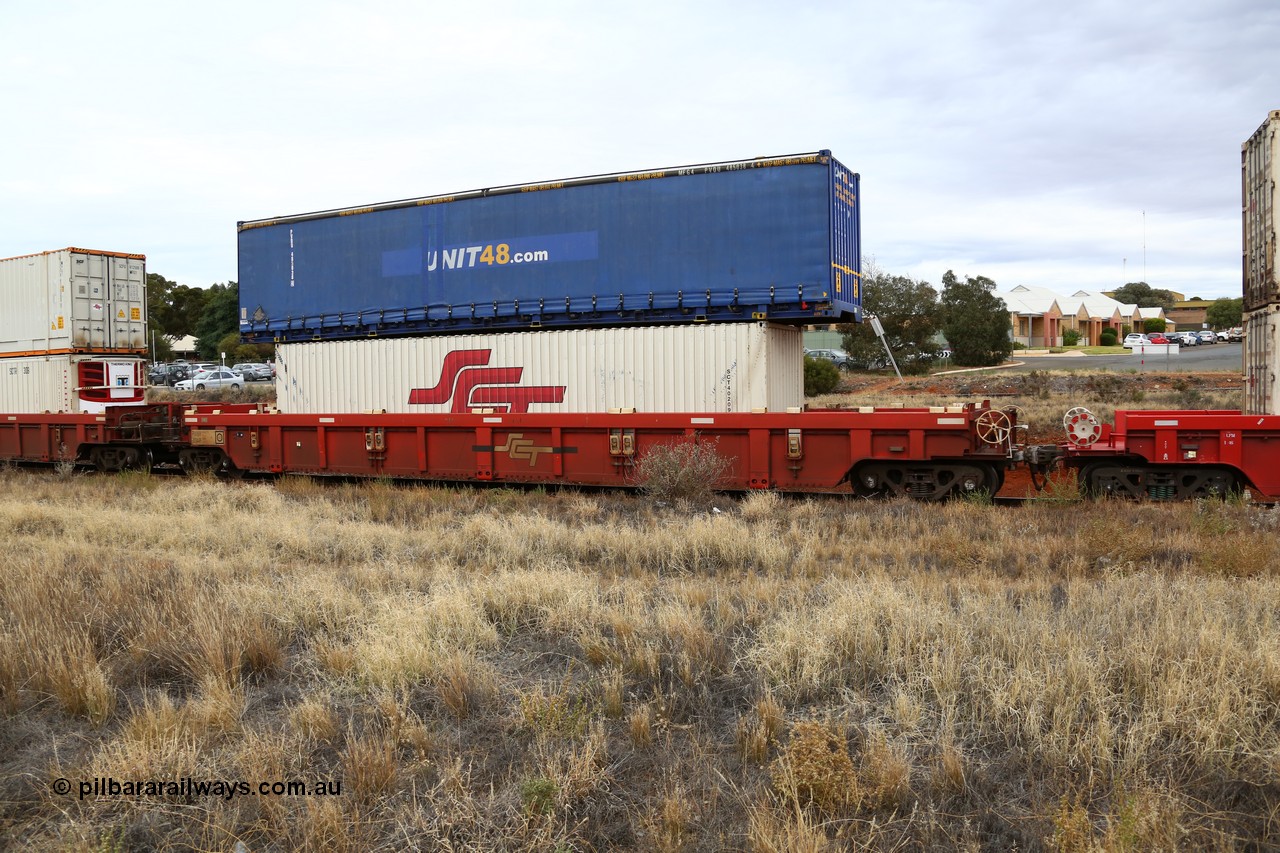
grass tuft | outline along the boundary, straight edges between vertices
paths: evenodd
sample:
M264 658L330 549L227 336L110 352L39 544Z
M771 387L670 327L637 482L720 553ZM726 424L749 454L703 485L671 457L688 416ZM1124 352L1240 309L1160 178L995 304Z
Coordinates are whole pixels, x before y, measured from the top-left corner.
M791 730L790 739L770 768L770 780L775 790L788 802L799 808L813 806L823 813L833 816L859 804L862 797L857 775L843 735L825 723L807 721L796 723Z
M635 471L635 481L644 493L657 500L674 504L695 505L709 503L716 489L723 481L734 459L719 454L717 442L694 439L655 445L641 452L638 458Z

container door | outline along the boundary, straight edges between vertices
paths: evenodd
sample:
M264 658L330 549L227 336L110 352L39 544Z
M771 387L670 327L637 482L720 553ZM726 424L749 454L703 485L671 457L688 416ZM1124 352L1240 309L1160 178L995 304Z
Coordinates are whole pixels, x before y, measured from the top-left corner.
M1280 169L1280 111L1272 111L1268 119L1245 144L1242 151L1244 224L1244 282L1243 303L1245 311L1258 310L1280 300L1280 284L1277 267L1277 189L1276 169Z
M140 258L112 257L105 259L110 271L108 286L108 302L110 337L109 347L119 350L145 350L148 344L146 338L145 263Z
M1280 371L1280 305L1275 305L1247 314L1244 320L1244 365L1246 382L1245 395L1245 414L1260 415L1271 415L1280 414L1280 380L1277 375Z
M73 314L72 347L102 349L110 346L107 321L108 279L109 271L107 262L111 259L96 254L69 253L69 276L74 310Z
M831 237L831 291L836 309L853 316L855 321L862 321L861 242L860 236L859 175L832 158L830 163L831 191L830 231Z

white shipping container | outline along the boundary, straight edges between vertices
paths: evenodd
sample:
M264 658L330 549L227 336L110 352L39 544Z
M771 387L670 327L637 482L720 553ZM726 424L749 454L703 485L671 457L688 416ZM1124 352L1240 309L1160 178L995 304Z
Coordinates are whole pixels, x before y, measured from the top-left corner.
M145 379L142 359L70 354L0 357L0 411L10 414L56 412L100 413L110 406L142 403L145 392Z
M1280 281L1277 277L1277 207L1280 201L1276 170L1280 167L1280 110L1270 112L1267 121L1242 145L1243 260L1243 306L1246 311L1252 311L1280 301Z
M1280 385L1277 381L1277 374L1280 370L1280 304L1275 304L1246 314L1242 326L1244 332L1245 414L1260 415L1280 415Z
M69 248L0 260L0 356L82 352L117 353L145 353L147 345L147 321L145 255L102 252Z
M509 412L600 412L627 407L644 412L748 412L758 408L778 412L803 403L803 353L799 328L756 322L676 326L543 331L277 344L277 406L285 413L464 412L481 409Z

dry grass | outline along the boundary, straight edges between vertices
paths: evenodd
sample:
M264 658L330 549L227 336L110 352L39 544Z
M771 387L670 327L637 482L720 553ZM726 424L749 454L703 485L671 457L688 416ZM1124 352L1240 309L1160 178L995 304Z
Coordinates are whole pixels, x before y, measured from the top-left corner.
M274 405L276 397L274 381L246 383L241 389L225 388L185 391L177 391L164 386L151 386L146 390L146 403L176 402L189 404L198 402L249 403Z
M1280 842L1280 514L1237 502L1161 506L1111 502L1002 508L973 503L930 505L748 496L712 516L656 506L645 496L444 489L378 483L330 486L304 479L275 484L87 476L63 480L40 472L0 471L0 642L0 846L65 849L293 849L642 850L1041 849L1072 850L1268 849ZM58 779L295 780L342 785L334 796L60 797L50 786Z

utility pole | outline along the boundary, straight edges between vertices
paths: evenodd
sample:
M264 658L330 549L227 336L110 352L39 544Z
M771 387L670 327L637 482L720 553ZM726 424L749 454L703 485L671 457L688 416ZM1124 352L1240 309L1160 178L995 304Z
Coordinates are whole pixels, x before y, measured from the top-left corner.
M902 376L892 352L887 342L882 325L876 315L872 313L864 311L865 318L870 321L873 331L880 340L889 358L895 372L900 382L902 382Z

